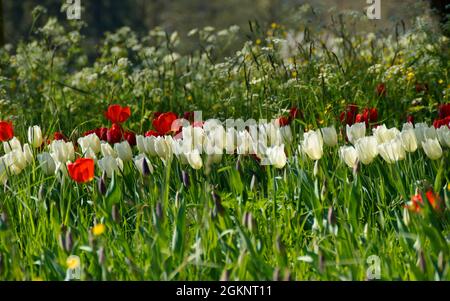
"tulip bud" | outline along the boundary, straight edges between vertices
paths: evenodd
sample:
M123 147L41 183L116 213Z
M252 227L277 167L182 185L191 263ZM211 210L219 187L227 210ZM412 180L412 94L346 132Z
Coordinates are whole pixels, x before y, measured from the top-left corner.
M190 187L190 179L189 175L186 171L182 170L182 181L185 187L188 188Z
M403 222L407 227L410 223L410 219L409 210L407 207L404 207L403 210Z
M423 251L422 248L419 252L418 261L417 265L418 265L422 273L426 273L427 268L426 263L425 256Z
M43 201L45 198L46 194L46 190L44 184L41 184L39 188L38 195L38 199L39 201Z
M256 229L256 224L254 219L251 213L250 212L246 212L243 217L243 225L249 229L250 231L254 231L252 230Z
M192 168L197 170L201 168L203 165L202 159L197 149L195 149L190 152L191 153L186 154L187 159L189 163Z
M309 131L304 134L304 139L302 145L302 150L307 154L310 159L314 160L318 160L322 157L323 153L323 139L320 130L315 130L317 131Z
M274 167L279 169L283 168L286 164L287 160L286 155L284 149L284 144L280 144L282 145L276 145L272 147L267 148L266 153L267 157L270 162Z
M66 251L66 252L70 253L72 251L73 245L73 240L71 230L69 229L66 233L65 238L65 242L64 247Z
M213 200L215 204L214 210L216 214L217 213L221 215L223 215L223 214L225 210L223 206L222 207L221 199L219 195L213 191L214 192L211 192Z
M433 139L426 139L423 143L422 141L422 146L425 153L431 160L436 160L442 157L443 153L442 149L437 139Z
M230 274L229 270L224 269L221 275L220 280L221 281L229 281L229 274Z
M142 154L140 154L133 159L133 160L137 169L144 177L150 175L152 172L153 174L153 167L146 156Z
M164 216L163 215L163 210L161 202L158 201L156 205L156 209L155 207L156 213L156 217L160 220L162 220Z
M332 207L329 207L327 217L328 224L333 226L336 225L337 221L336 215L335 212Z
M115 223L119 223L120 219L120 213L118 208L116 204L115 203L112 207L111 215L112 219Z
M41 146L44 141L44 140L42 137L42 132L40 127L36 125L35 126L29 127L28 130L28 142L35 148L37 148Z
M256 183L257 181L255 173L254 175L253 173L252 178L250 184L250 191L253 191Z
M286 268L284 272L283 282L284 281L290 281L292 280L291 273L289 270L289 269Z
M103 176L101 177L97 180L98 188L98 190L102 196L106 195L107 189L104 177ZM103 172L103 174L106 174L106 172Z
M437 263L438 261L437 267L438 265L438 269L441 273L444 269L445 265L444 254L442 250L441 250L438 255L438 259Z
M280 281L280 268L278 267L276 267L273 272L273 276L272 276L273 281Z
M323 252L319 251L318 258L318 267L319 273L323 273L325 269L325 255L324 257Z
M97 252L98 257L98 261L101 266L104 263L105 259L105 254L103 246L99 248Z
M332 127L326 127L321 129L322 134L323 138L323 141L327 146L332 147L336 145L337 145L338 141L337 134L336 130L334 126L330 126Z

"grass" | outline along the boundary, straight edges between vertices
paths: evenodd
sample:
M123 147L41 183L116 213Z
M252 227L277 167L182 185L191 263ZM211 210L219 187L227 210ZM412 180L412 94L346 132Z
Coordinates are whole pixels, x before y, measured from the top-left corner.
M69 255L79 255L83 280L282 280L365 280L370 267L369 256L379 256L381 280L450 280L449 222L450 194L449 153L447 149L441 159L431 162L422 151L409 154L405 160L389 165L378 156L371 165L360 165L357 170L350 169L339 159L337 147L326 147L318 165L297 151L304 130L333 124L342 129L338 116L348 103L378 108L381 123L400 127L407 115L413 114L416 120L431 122L436 115L437 104L448 102L449 78L448 40L431 28L413 27L398 37L378 35L371 41L366 33L352 32L344 25L341 29L304 27L305 39L285 58L279 41L289 30L278 24L272 25L270 34L253 23L252 36L239 52L227 58L214 58L215 48L221 47L217 32L200 28L200 51L176 55L177 39L157 29L141 39L126 29L107 35L93 63L84 55L77 27L64 28L50 19L45 26L33 29L35 36L10 50L0 49L0 118L14 121L16 135L25 142L27 126L39 123L49 138L54 131L63 131L73 141L86 130L107 123L101 113L109 103L116 102L129 105L133 113L126 126L140 134L150 129L152 112L202 110L205 117L275 118L286 113L288 108L298 105L304 116L291 123L295 140L287 147L288 163L282 170L260 165L250 156L226 155L220 164L195 170L174 160L166 165L157 157L150 158L155 173L142 177L131 162L125 163L123 175L105 180L97 168L95 180L85 185L43 174L36 160L18 176L10 176L0 191L0 280L63 280L66 275ZM430 184L448 207L439 215L428 205L420 215L404 210L405 202ZM386 82L387 95L381 98L373 92L378 82ZM336 37L327 45L321 36L321 32L332 32ZM428 83L427 91L417 91L415 83ZM235 33L231 31L221 38L228 44ZM97 185L104 180L107 191L104 195ZM103 224L106 229L94 232L93 226ZM189 186L183 182L183 172L189 176ZM345 136L339 133L339 144L345 144Z

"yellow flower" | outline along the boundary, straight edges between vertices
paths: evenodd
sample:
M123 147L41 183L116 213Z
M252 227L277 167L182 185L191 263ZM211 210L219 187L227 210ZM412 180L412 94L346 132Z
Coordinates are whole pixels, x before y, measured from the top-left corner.
M414 72L410 71L409 71L406 76L407 81L412 81L415 77L415 76Z
M271 25L272 30L273 29L277 28L277 25L274 21Z
M295 78L297 77L297 72L296 71L292 71L291 74L292 77Z
M444 80L443 79L439 79L438 83L441 84L445 83L444 82Z
M447 189L450 191L450 183L447 185Z
M105 232L105 225L100 223L101 224L97 224L92 228L92 232L95 236L99 236Z
M193 99L191 95L188 95L187 98L188 101L192 101L192 99Z
M259 45L261 44L261 39L257 38L259 39L256 39L256 44Z
M80 265L80 260L78 256L76 256L72 255L68 257L66 261L66 264L69 269L75 269L79 267Z

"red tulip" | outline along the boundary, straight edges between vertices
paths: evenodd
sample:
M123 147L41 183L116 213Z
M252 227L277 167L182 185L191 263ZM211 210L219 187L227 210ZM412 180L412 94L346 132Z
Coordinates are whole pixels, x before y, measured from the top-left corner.
M410 123L414 124L414 116L412 115L408 115L406 120L409 124Z
M439 118L442 119L443 119L450 116L450 103L446 103L448 104L442 104L440 105L438 110L439 114Z
M95 132L99 138L100 140L107 141L107 136L108 128L102 127L101 128L97 128L95 131Z
M385 83L379 83L376 87L376 93L378 97L382 97L386 96L386 87Z
M113 144L121 141L123 137L123 131L120 125L115 123L111 126L111 128L107 130L107 141L111 144Z
M109 106L107 111L105 113L105 117L113 123L120 123L118 124L125 122L131 115L131 111L129 107L127 106L123 107L117 104L115 104Z
M438 212L442 211L443 207L443 204L438 194L437 194L431 189L429 189L425 194L427 200L433 209ZM417 194L413 196L412 196L410 204L406 207L410 210L414 212L420 212L422 209L424 203L421 194Z
M79 183L86 183L91 181L94 177L94 160L89 158L79 158L73 163L68 163L67 166L70 177L75 181Z
M126 131L123 135L125 140L127 140L130 145L132 146L136 145L136 138L135 133L134 133L130 131Z
M355 121L356 123L365 122L367 127L371 123L373 123L377 121L378 119L378 112L376 108L365 108L362 113L356 115Z
M303 118L303 115L301 111L296 107L292 107L290 110L289 114L289 118L292 120L296 119L297 118Z
M450 116L447 117L442 119L440 119L434 120L433 125L436 128L440 128L440 127L445 125L450 128Z
M340 117L341 122L345 125L351 125L355 123L355 121L357 113L358 108L357 105L353 104L348 104L345 110L346 111L341 112Z
M157 137L160 136L159 133L153 130L150 130L145 133L145 137L153 136Z
M153 120L152 124L155 129L160 135L164 135L171 131L172 131L172 123L178 118L176 114L172 112L161 113L156 119Z
M7 141L11 140L14 136L14 132L13 127L11 122L1 121L0 122L0 141Z
M194 118L194 112L192 111L188 111L190 112L184 112L183 117L185 119L191 122L193 122Z
M66 143L68 140L68 139L63 133L59 132L55 132L53 136L53 139L56 140L64 140Z
M279 118L278 119L278 125L281 127L288 125L289 125L290 121L289 118L283 116Z

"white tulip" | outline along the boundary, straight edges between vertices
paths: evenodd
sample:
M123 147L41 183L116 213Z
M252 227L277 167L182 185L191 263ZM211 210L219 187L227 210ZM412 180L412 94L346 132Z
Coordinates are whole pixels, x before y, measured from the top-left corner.
M96 154L100 152L101 150L101 142L98 136L94 133L93 133L83 137L80 137L77 141L80 146L82 150L83 154L87 152L89 148Z
M54 160L61 163L65 163L64 164L68 161L73 161L75 158L74 146L73 146L72 142L66 142L62 140L54 140L50 145L51 154Z
M235 152L236 148L237 132L236 132L235 128L228 128L226 131L226 142L225 147L227 155L228 154L232 154Z
M22 150L22 147L20 142L17 137L13 137L12 139L8 141L4 141L3 143L4 151L6 154L14 150Z
M121 175L121 171L123 171L123 161L119 158L115 158L111 156L106 156L101 159L97 161L97 163L99 167L102 171L106 173L107 177L111 178L114 175L112 174Z
M9 170L11 174L17 175L21 173L22 170L26 167L28 163L25 155L23 151L21 150L12 150L12 151L5 155L4 157L5 163Z
M436 139L426 139L422 144L423 149L426 155L432 160L436 160L442 157L443 152L438 140Z
M37 155L37 158L39 162L39 164L45 175L51 175L55 174L56 169L56 165L55 162L50 154L51 153L45 152L42 153Z
M308 155L310 159L314 160L318 160L322 157L323 153L323 139L320 130L312 131L312 130L305 133L304 134L304 139L302 144L302 148L304 152Z
M117 153L109 143L101 143L101 153L103 157L110 156L116 158L118 157L118 155Z
M25 158L27 162L27 163L31 164L32 163L34 159L32 150L29 144L27 142L23 147L23 151Z
M326 127L321 129L322 134L323 138L324 144L330 147L336 146L338 142L337 134L336 130L334 126L330 126L332 127Z
M286 144L288 145L292 143L293 139L292 131L290 126L288 125L281 127L280 130L279 130L283 139L284 144Z
M347 125L346 126L346 132L348 140L350 143L355 144L357 140L365 136L366 130L366 124L363 122L359 123L356 123L351 126Z
M286 155L284 150L284 146L283 144L281 145L277 145L267 148L265 152L269 161L274 167L279 169L283 168L286 164L287 160Z
M402 131L410 130L410 129L414 130L414 125L410 122L406 122L408 123L404 123L402 127Z
M189 163L192 168L197 170L201 168L203 165L202 159L197 149L195 149L189 153L186 154L187 159Z
M244 130L243 131L239 131L237 134L237 153L239 154L246 155L250 153L253 148L252 149L253 140L251 136L248 131Z
M41 129L39 126L35 125L36 126L29 127L28 130L28 140L31 145L35 148L37 148L41 146L43 142L43 138Z
M366 165L371 163L375 158L378 154L378 152L377 145L378 147L377 139L373 136L367 136L369 137L364 137L357 140L355 144L355 149L356 149L358 153L358 157L359 161Z
M339 150L340 157L350 168L354 168L358 162L358 153L356 149L352 146L341 146Z
M396 128L395 127L388 129L384 124L382 125L372 129L373 133L373 134L376 138L378 143L380 144L391 141L392 140L397 137L397 135L401 132Z
M418 143L419 148L420 147L422 146L422 142L424 142L428 139L436 139L437 137L436 130L433 126L429 126L425 123L417 123L415 126L415 132Z
M126 140L119 143L117 143L114 145L114 149L117 153L119 158L124 162L126 162L131 161L133 156L132 154L132 150L130 144Z
M404 129L400 132L399 137L401 141L403 148L408 152L412 152L416 151L418 147L417 140L414 129L410 128L409 129L404 127Z
M157 137L154 142L155 150L160 159L164 161L165 164L171 160L173 155L173 148L172 150L173 139L169 136L165 136L167 137Z
M136 138L137 147L140 154L145 154L149 156L156 156L157 154L155 148L155 143L156 137L153 136L145 137L141 135L137 135Z
M148 158L144 155L142 154L138 154L133 160L135 165L137 169L140 173L141 175L145 175L144 166L144 159L148 167L148 172L153 173L154 170L152 165Z
M448 126L444 125L442 126L436 130L438 138L441 144L444 146L450 147L450 129Z
M173 139L172 141L172 145L171 147L173 152L181 164L186 165L184 164L188 164L188 161L186 155L190 150L185 151L184 148L184 141L181 139Z
M378 151L381 156L386 162L391 163L395 163L396 161L403 160L405 157L405 149L403 148L401 140L398 138L378 145Z

